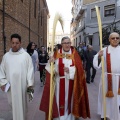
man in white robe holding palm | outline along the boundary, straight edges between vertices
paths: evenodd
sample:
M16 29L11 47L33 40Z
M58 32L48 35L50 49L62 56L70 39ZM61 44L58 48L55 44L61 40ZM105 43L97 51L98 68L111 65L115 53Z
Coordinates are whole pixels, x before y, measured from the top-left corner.
M12 34L11 37L11 48L3 57L0 67L0 86L3 91L5 91L5 86L6 88L7 83L10 83L10 91L9 89L7 93L8 97L8 101L11 106L12 104L13 120L26 120L26 116L27 94L27 88L31 89L31 90L33 89L34 81L34 76L32 60L28 53L21 47L21 36L17 34Z
M102 55L104 59L104 70L105 74L104 79L105 95L106 103L106 115L105 117L109 118L109 120L120 120L120 112L119 108L120 104L120 45L119 47L120 38L119 34L115 32L114 32L110 34L109 39L110 45L107 47L103 48L103 50L100 50L95 56L93 62L94 67L97 69L101 68L101 66L100 59ZM102 91L102 81L101 79L99 87L98 104L98 114L102 115L101 116L101 120L104 120L104 110Z

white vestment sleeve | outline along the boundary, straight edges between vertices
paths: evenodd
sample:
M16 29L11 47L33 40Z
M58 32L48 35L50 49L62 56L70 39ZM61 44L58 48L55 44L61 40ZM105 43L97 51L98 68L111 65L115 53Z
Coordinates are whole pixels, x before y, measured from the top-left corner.
M28 67L27 65L28 69L27 74L27 78L28 88L30 86L34 86L34 70L32 60L30 56L28 56Z
M75 70L75 66L71 66L73 67L69 67L69 73L66 74L67 78L67 79L74 80Z
M36 50L35 50L36 62L36 66L40 65L39 64L38 54Z
M0 66L0 87L8 83L8 82L6 78L5 67L5 62L4 58L5 60L4 55Z
M50 74L50 63L48 62L45 67L45 68Z
M95 69L97 69L101 68L101 62L98 66L98 55L97 53L94 57L93 61L93 65Z

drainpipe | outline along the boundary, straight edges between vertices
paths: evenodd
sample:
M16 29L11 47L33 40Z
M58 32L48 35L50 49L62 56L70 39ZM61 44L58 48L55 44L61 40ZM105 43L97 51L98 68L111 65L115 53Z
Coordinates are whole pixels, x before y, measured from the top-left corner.
M44 22L45 24L44 19L45 21L44 16L45 16L44 13L44 8L43 11L43 17L42 15L43 19L42 17L43 21L43 46L44 44L44 39L45 41L44 36L44 26L45 28Z
M40 0L39 0L39 4L38 13L38 45L40 48L40 34L39 36L40 32Z
M3 35L4 47L4 55L6 52L6 42L5 29L5 0L3 0Z
M30 22L31 16L31 0L29 2L29 44L30 42L30 28L31 30L30 25L31 20Z

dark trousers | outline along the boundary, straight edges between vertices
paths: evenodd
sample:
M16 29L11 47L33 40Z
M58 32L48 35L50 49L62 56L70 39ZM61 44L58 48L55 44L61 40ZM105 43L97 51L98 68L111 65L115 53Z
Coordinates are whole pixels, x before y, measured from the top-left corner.
M40 81L43 82L41 78L42 78L43 74L44 69L45 71L45 65L39 65L40 77Z
M41 70L40 73L40 81L43 82L41 78L42 78L43 72L43 70Z
M96 74L96 70L93 66L93 64L87 64L86 67L86 79L89 83L91 78L91 80L94 80ZM92 74L91 76L91 71L90 71L92 68Z

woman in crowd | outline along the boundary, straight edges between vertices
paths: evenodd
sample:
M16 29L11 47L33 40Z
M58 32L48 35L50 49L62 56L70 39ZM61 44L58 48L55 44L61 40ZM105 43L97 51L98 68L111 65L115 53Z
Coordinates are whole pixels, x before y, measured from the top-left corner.
M30 42L27 47L27 53L31 56L34 68L34 72L36 72L38 68L39 64L38 54L36 50L35 49L35 43L34 42Z

